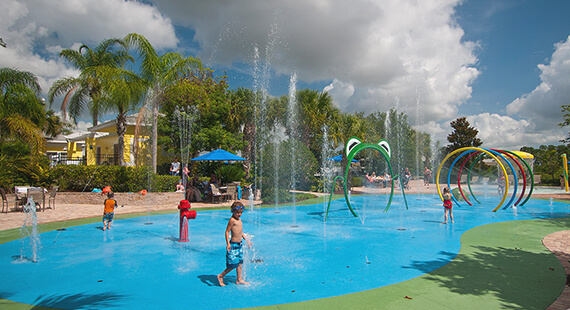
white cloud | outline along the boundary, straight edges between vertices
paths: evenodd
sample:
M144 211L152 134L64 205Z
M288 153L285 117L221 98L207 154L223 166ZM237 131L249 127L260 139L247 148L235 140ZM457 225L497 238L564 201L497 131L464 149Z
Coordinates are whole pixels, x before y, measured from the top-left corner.
M483 147L510 150L518 150L523 146L527 146L538 147L539 145L556 144L560 140L564 138L564 131L560 129L554 129L550 128L543 130L538 130L532 122L524 119L520 120L515 119L509 116L504 116L496 114L484 113L478 115L468 116L467 121L480 132L477 137L483 141Z
M178 41L175 35L174 28L170 20L159 13L155 7L134 1L112 0L84 0L80 1L70 0L4 0L0 12L0 37L7 43L7 48L0 48L0 67L8 67L29 71L37 75L44 94L48 91L54 81L64 76L77 75L76 71L68 66L64 61L58 57L58 53L65 48L77 48L84 43L94 47L103 40L115 37L122 37L131 32L136 32L143 35L152 43L155 48L175 48ZM55 108L59 109L59 102Z
M549 64L539 64L538 67L541 72L540 76L541 82L531 93L525 94L511 102L507 107L507 113L512 116L524 117L533 123L537 130L551 129L556 128L558 124L562 122L561 106L570 104L570 36L566 41L555 44L555 50L552 56Z
M202 51L199 58L229 64L236 62L251 62L254 46L260 49L262 59L270 63L277 73L290 74L295 72L302 81L333 81L332 96L337 103L345 112L386 110L394 106L394 98L400 97L401 111L408 112L414 109L418 89L422 95L426 121L444 119L457 111L457 106L471 96L471 84L480 73L475 67L477 59L473 52L478 46L472 42L462 42L463 30L453 21L454 8L460 0L428 1L394 0L371 1L367 0L312 0L306 1L270 0L261 2L252 0L235 2L229 1L170 0L166 1L155 1L157 6L178 24L186 25L196 31L195 39L199 41Z

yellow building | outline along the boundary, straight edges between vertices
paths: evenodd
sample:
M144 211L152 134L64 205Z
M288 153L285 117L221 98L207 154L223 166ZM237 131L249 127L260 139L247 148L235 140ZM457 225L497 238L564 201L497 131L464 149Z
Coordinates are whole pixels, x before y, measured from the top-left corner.
M58 164L82 164L85 158L84 149L84 142L82 137L77 138L76 135L67 136L59 135L53 138L46 138L46 154L53 165Z
M90 165L103 164L116 165L119 163L118 152L118 136L116 132L116 119L88 128L90 133L85 136L85 149L87 164ZM146 126L141 126L140 134L138 134L139 138L135 140L135 131L137 115L131 115L126 117L126 130L124 137L123 162L125 166L133 166L138 163L146 164L148 155L147 154L149 139L149 133Z
M52 165L59 164L115 165L118 165L119 161L118 154L118 136L116 132L116 118L89 128L87 133L64 136L60 135L54 138L46 138L46 154L49 158ZM137 115L131 115L126 117L126 131L124 137L123 162L124 166L146 165L150 165L151 157L148 153L150 149L150 126L141 125L139 130L138 139L135 139L135 132ZM163 154L159 148L158 164L172 161L167 154Z

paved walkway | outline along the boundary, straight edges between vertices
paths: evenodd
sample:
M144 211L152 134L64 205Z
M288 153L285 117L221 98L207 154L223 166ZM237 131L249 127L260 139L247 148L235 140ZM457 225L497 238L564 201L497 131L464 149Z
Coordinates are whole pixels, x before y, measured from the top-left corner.
M546 309L554 310L570 309L570 287L568 282L570 278L570 231L561 231L548 235L543 239L543 243L549 250L555 254L565 270L567 277L567 282L564 291L556 301L549 307Z

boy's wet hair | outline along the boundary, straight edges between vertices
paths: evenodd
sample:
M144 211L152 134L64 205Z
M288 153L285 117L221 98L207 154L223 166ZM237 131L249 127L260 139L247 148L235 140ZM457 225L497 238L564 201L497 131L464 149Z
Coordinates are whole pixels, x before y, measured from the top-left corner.
M113 198L114 197L114 193L112 192L108 192L107 195L109 199Z
M243 211L245 208L242 202L236 201L231 205L231 209L232 213L234 213L238 211Z

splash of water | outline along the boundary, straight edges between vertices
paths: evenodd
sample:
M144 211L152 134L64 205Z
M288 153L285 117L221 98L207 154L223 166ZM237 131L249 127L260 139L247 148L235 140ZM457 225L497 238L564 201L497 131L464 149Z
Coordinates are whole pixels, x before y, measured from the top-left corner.
M334 172L333 171L333 160L326 160L332 157L333 153L332 146L329 140L328 133L328 127L325 123L322 128L323 136L323 140L321 150L321 173L322 183L323 203L323 215L325 214L327 206L328 192L332 182ZM323 237L326 238L326 221L323 220Z
M195 107L182 108L182 111L178 106L174 112L174 117L179 130L180 148L180 155L181 169L187 165L188 165L190 158L190 146L192 139L192 131L194 122L196 118L197 112ZM186 175L180 171L181 175L185 187L188 180Z
M23 224L20 229L21 239L22 244L21 251L20 259L23 260L28 259L35 263L38 261L38 254L41 244L39 237L37 225L38 223L37 221L36 204L31 196L26 203L23 208L26 216ZM28 257L26 254L28 246L31 251L31 257ZM25 243L29 242L29 244Z
M291 166L291 185L293 204L293 225L296 225L296 196L294 190L296 190L296 143L298 136L298 114L297 110L296 89L297 77L296 73L291 75L289 85L289 98L288 105L289 121L289 125L290 139L292 140L290 156Z

